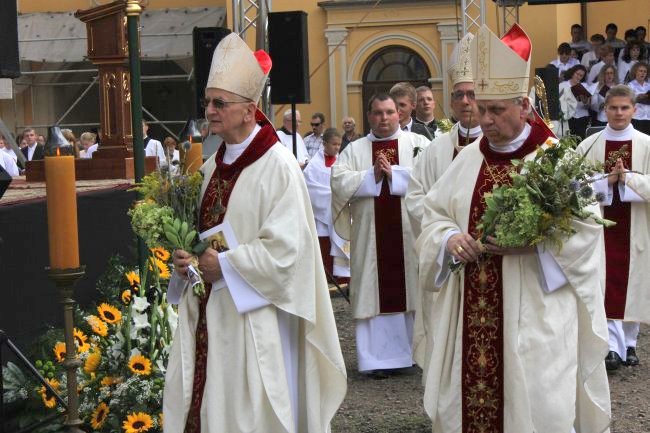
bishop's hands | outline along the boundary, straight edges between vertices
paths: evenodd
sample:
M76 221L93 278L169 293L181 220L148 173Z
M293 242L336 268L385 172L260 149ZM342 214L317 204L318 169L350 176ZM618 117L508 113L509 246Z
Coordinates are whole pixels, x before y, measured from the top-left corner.
M446 247L448 252L458 261L464 263L474 262L478 260L479 256L483 253L487 253L497 255L514 255L531 254L535 252L534 247L506 248L498 246L494 237L488 236L485 243L481 243L470 235L465 233L459 233L452 236L448 239Z
M392 179L392 170L391 165L387 158L383 154L379 154L374 164L374 174L376 183L380 182L385 175L389 181Z
M622 159L618 158L608 177L608 185L612 185L617 182L625 182L625 174L626 170L623 163Z
M218 252L211 248L207 248L203 254L198 258L198 267L201 272L202 279L207 283L211 283L222 278L222 272L218 258ZM182 278L188 278L188 268L192 263L193 256L186 251L179 249L173 251L173 259L174 269Z

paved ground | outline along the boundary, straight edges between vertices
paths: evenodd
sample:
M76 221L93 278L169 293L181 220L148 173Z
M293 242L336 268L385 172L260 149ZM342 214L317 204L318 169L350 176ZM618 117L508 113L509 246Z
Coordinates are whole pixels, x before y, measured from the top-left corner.
M354 341L354 329L349 305L340 297L334 297L333 304L343 353L348 371L348 392L346 398L332 423L332 433L431 433L431 424L422 407L423 388L421 384L421 371L415 367L412 372L382 380L370 379L358 373ZM624 367L610 376L613 419L611 433L650 433L650 368L650 327L642 326L639 338L638 354L641 360L640 367Z

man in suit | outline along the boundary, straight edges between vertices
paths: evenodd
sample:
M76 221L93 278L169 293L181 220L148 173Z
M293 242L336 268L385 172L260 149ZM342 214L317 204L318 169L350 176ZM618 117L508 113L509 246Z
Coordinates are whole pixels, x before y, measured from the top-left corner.
M419 134L425 136L428 140L433 140L433 135L424 125L414 122L412 116L412 112L415 110L417 97L415 87L407 82L399 82L392 87L389 93L391 97L395 99L397 105L399 117L399 125L402 130Z
M21 149L27 161L40 160L44 158L44 146L37 143L37 136L35 130L32 128L26 128L23 132L23 138L26 142L27 146Z

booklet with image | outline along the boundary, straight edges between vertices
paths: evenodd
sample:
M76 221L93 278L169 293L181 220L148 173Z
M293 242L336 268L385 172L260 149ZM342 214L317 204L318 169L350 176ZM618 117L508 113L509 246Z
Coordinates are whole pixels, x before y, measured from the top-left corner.
M219 253L228 251L238 246L237 240L231 225L226 219L224 222L203 232L199 233L199 239L202 241L207 239L209 243L209 247L215 250ZM196 284L201 281L199 272L194 267L190 266L188 275L190 279L190 284L192 287ZM218 281L213 284L213 289L222 288L220 287L215 287L215 284L224 287Z

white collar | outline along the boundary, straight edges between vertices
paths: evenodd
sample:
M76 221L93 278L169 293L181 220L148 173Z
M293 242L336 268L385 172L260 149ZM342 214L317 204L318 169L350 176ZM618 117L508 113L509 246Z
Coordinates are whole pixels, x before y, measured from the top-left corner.
M469 131L469 137L476 137L482 133L480 126L475 126L477 127L470 128ZM464 128L459 121L458 125L460 134L461 133L464 137L468 136L468 129Z
M510 153L515 151L521 147L530 134L532 128L527 122L519 136L505 146L495 146L491 143L489 143L489 146L492 151L499 153Z
M247 138L241 143L230 144L226 143L226 150L236 151L241 149L242 150L246 148L252 141L257 134L261 129L261 127L257 124L256 123L254 128Z
M612 128L608 124L603 131L603 136L605 140L618 141L625 141L632 140L634 129L633 125L629 124L625 129L621 130L616 130Z
M395 133L394 132L391 136L380 138L381 137L376 137L372 131L365 137L372 142L379 141L387 141L397 139L399 138L403 131L402 131L401 127L398 127Z

